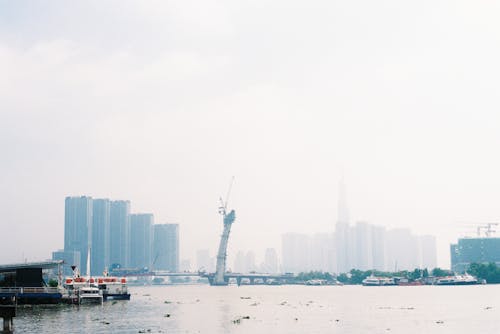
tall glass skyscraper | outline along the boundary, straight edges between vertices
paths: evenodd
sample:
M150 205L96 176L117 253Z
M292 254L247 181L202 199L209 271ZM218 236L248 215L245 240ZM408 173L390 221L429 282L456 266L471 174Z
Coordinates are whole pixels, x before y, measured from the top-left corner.
M65 202L65 221L64 244L64 252L79 252L80 256L80 266L79 270L81 274L86 275L88 271L86 267L89 249L92 244L92 197L80 196L82 197L66 197Z
M130 201L110 201L110 266L119 265L123 268L129 266L130 250L129 246L130 230Z
M153 260L153 270L165 270L173 272L177 272L179 269L179 224L160 224L154 226Z
M91 267L91 271L92 275L102 275L105 269L109 267L110 247L110 199L93 199L93 206L92 229Z
M132 214L130 217L131 232L130 237L130 267L135 268L142 268L146 267L151 269L152 261L153 235L153 230L154 218L153 214Z

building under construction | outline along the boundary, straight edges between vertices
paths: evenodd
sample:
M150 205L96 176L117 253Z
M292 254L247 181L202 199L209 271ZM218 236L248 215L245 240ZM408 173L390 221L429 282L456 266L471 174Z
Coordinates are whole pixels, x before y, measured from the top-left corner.
M466 271L471 263L481 263L485 264L490 263L495 263L500 266L500 238L492 236L495 231L491 228L499 223L490 223L477 228L477 237L467 237L458 239L458 243L450 245L451 265L451 270L458 272Z

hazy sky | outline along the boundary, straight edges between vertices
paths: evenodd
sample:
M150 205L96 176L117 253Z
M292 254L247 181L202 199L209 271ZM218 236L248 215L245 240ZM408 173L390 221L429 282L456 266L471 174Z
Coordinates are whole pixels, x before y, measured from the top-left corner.
M493 1L428 0L270 1L14 1L0 0L0 263L47 259L53 250L63 248L64 198L70 194L131 200L133 212L154 212L156 223L179 223L181 227L181 258L193 257L197 248L210 248L215 255L222 224L217 209L219 196L225 195L231 176L236 176L230 202L237 214L229 245L230 265L236 251L254 249L259 259L267 246L279 249L283 232L333 232L337 211L338 180L344 173L351 218L389 227L408 227L417 233L438 236L439 265L449 266L448 244L467 229L458 224L497 221L500 216L500 61L500 4Z

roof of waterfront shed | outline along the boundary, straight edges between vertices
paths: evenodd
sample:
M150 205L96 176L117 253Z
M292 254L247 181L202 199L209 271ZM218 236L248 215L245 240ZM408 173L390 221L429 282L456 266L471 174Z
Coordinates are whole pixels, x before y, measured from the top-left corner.
M55 268L63 263L63 260L53 260L55 261L36 262L26 263L10 264L0 265L0 273L3 272L9 272L14 271L18 269L50 269Z

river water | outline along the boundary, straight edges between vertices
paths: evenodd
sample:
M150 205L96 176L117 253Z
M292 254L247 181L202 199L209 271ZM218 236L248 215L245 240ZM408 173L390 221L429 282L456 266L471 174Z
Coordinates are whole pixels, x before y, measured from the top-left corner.
M354 333L402 333L406 334L421 333L500 333L500 285L452 286L367 287L359 286L242 286L212 287L207 285L161 286L129 287L132 296L130 301L109 301L101 305L70 306L66 305L20 308L14 321L15 333Z

